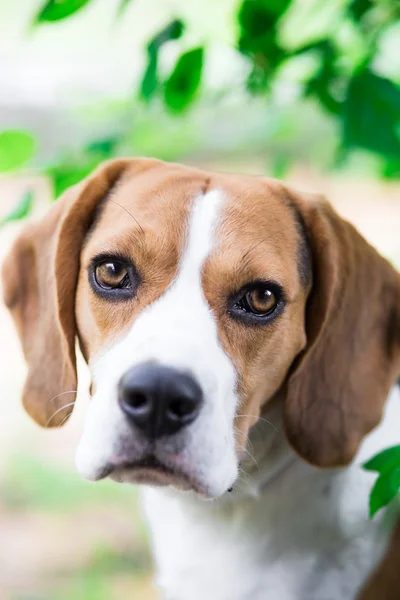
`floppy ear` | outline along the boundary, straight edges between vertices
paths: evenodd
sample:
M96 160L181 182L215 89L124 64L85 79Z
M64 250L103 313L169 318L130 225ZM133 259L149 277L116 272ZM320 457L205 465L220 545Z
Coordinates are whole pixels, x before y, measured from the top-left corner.
M287 384L284 418L286 433L290 443L301 456L314 465L325 467L346 465L351 461L365 435L379 423L386 398L400 371L400 277L393 267L366 242L352 225L340 218L326 201L306 198L293 194L292 199L304 222L313 261L313 283L307 305L306 316L307 346L297 362Z
M4 263L2 270L5 302L13 315L28 366L28 374L23 393L23 403L26 410L39 425L52 427L61 425L71 413L76 394L77 382L75 351L76 326L75 321L75 293L79 269L79 261L82 243L86 233L91 224L96 207L125 172L135 174L149 167L152 161L122 159L105 163L84 181L66 191L49 211L43 219L36 223L29 224L16 241Z

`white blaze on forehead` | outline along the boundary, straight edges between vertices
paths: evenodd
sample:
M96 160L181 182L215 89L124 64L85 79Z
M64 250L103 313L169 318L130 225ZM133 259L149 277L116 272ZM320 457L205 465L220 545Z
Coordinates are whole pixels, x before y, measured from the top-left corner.
M160 298L142 310L127 335L100 355L91 367L97 391L92 401L77 460L81 473L90 478L101 469L101 463L107 462L107 455L118 455L118 448L132 442L132 431L117 403L117 386L122 375L133 366L150 361L191 373L202 387L204 402L198 418L185 430L180 433L185 439L180 455L180 460L213 496L218 496L229 488L237 475L237 464L235 452L234 419L237 401L236 390L236 372L231 360L224 351L219 341L217 322L205 297L202 285L202 268L215 244L218 231L218 221L224 198L220 190L214 190L195 199L188 222L186 241L176 278Z
M214 239L214 235L223 198L222 192L214 190L203 196L198 197L194 202L189 224L189 231L187 245L181 265L179 276L180 280L185 277L189 278L192 274L200 280L202 267L213 246Z

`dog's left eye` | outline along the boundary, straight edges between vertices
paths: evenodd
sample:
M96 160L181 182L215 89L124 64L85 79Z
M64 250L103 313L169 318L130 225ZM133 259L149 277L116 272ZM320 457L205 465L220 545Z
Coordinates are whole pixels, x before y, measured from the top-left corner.
M253 321L266 321L280 313L284 306L283 293L279 285L272 282L255 282L254 284L250 284L241 290L233 299L233 303L230 311L233 316L242 319L249 319Z
M242 298L240 303L245 310L261 316L265 316L275 310L277 304L277 300L276 296L272 290L263 286L259 286L246 292Z
M102 288L108 290L119 288L125 288L130 285L130 281L128 271L125 265L121 262L113 260L115 261L106 261L99 264L95 267L95 275L96 283Z
M129 259L121 257L109 255L98 255L92 259L91 263L88 270L89 282L94 293L105 300L110 301L120 301L129 300L135 297L140 281L140 277L135 267Z

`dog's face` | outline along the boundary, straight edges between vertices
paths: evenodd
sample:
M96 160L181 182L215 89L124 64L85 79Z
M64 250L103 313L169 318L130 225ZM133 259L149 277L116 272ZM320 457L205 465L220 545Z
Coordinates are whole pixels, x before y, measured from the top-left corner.
M177 479L210 496L221 495L237 478L237 462L250 425L257 419L261 403L272 396L281 385L294 358L305 345L305 304L311 279L304 277L301 253L303 245L293 211L283 200L280 185L254 181L246 185L167 169L159 169L157 173L137 178L122 178L103 206L88 235L82 251L76 309L78 330L92 372L94 393L78 455L78 467L85 477L96 479L110 472L114 478L148 481L170 479L170 470ZM156 460L164 466L166 473L147 467Z
M256 422L263 407L279 392L285 397L285 430L294 448L310 462L327 466L349 462L363 437L379 420L382 404L399 368L399 318L394 308L400 297L399 279L394 270L324 203L303 198L274 180L217 175L155 161L140 160L111 163L65 197L43 225L20 238L5 268L6 299L14 313L31 369L25 392L25 405L40 423L54 426L70 412L68 393L75 389L73 347L76 334L92 375L92 398L77 455L78 470L91 481L111 476L114 480L174 485L212 498L222 495L235 481L250 427ZM24 297L14 275L16 267L34 271L34 278L25 282ZM41 373L46 352L53 351L52 377ZM48 344L38 341L35 323L43 319ZM354 328L356 341L345 340Z

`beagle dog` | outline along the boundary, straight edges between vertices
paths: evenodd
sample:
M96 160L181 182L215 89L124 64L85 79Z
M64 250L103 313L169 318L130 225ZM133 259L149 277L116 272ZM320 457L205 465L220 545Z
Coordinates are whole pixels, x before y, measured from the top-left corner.
M143 508L150 525L159 585L165 598L172 600L358 600L395 597L383 594L385 582L371 595L391 556L399 556L392 546L390 530L381 519L368 520L368 498L375 477L361 468L361 463L381 449L400 442L400 401L394 385L400 371L400 275L322 198L293 190L274 179L218 174L150 159L121 159L105 163L88 178L66 191L40 222L29 224L15 243L3 267L5 301L14 317L29 369L22 400L27 411L41 426L56 427L64 423L72 411L77 385L75 350L76 339L91 371L92 395L76 459L78 472L92 482L108 477L116 481L142 484Z

